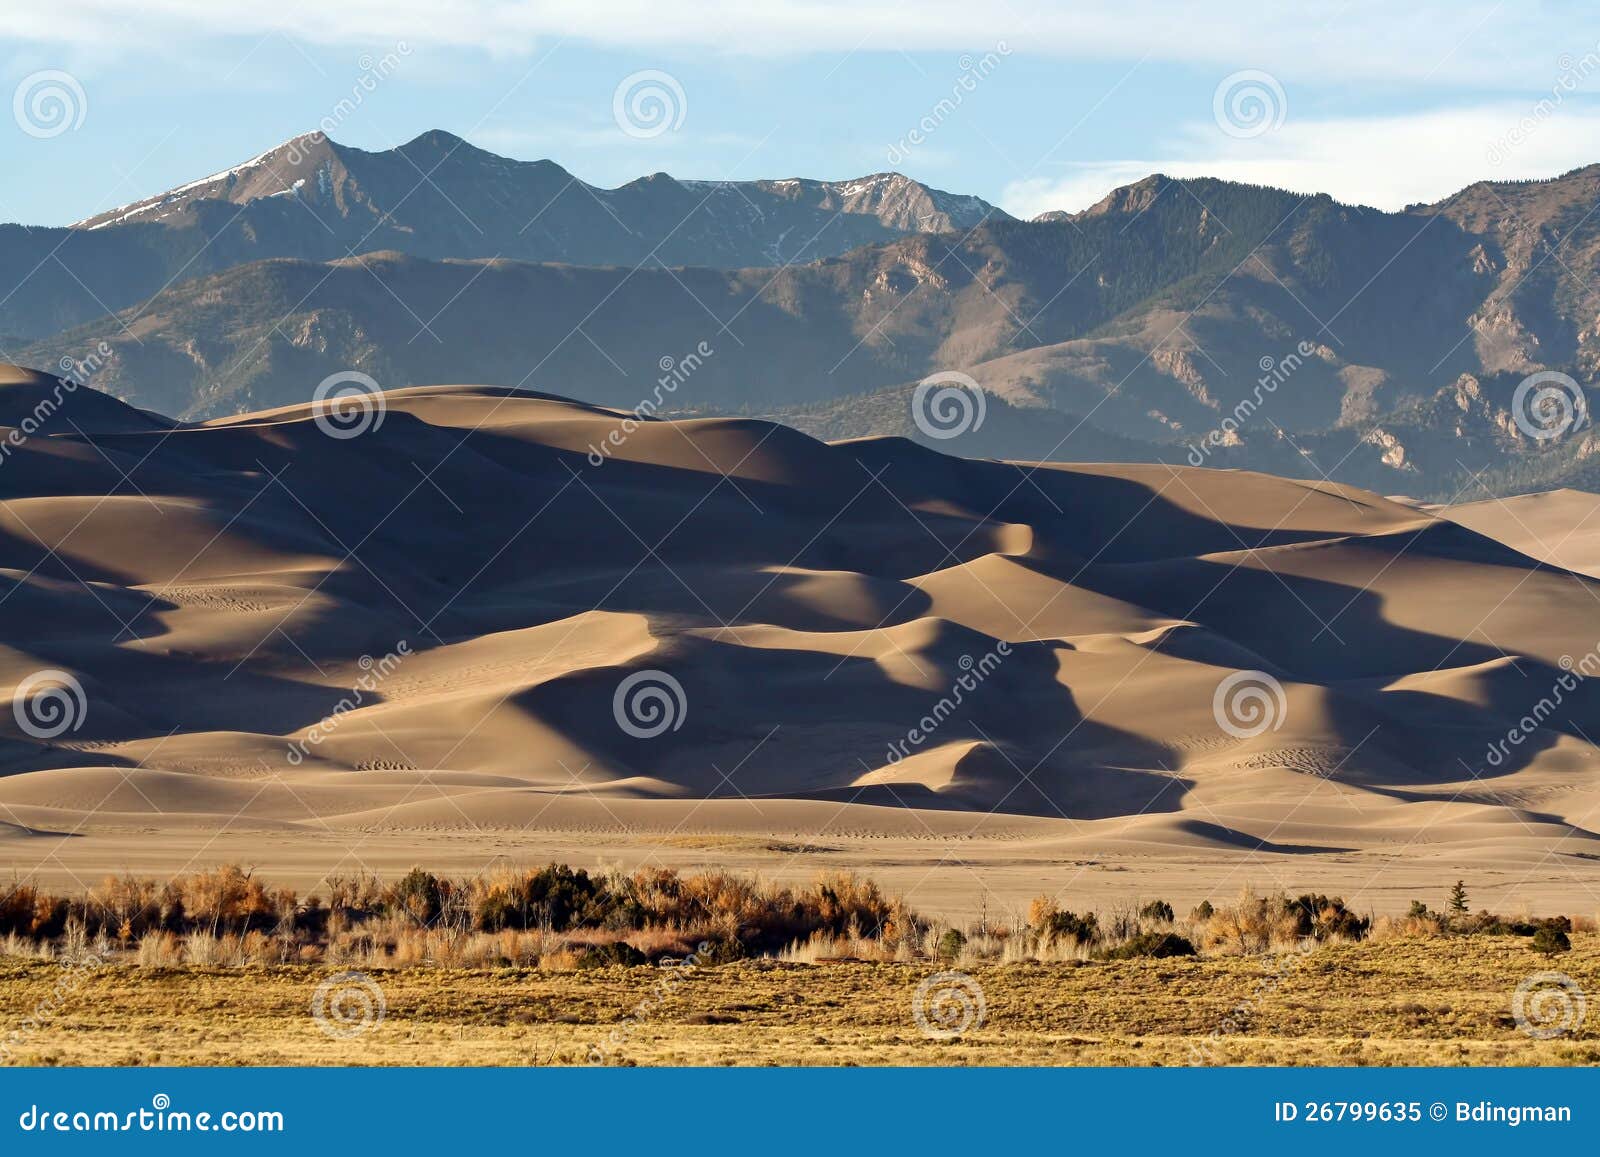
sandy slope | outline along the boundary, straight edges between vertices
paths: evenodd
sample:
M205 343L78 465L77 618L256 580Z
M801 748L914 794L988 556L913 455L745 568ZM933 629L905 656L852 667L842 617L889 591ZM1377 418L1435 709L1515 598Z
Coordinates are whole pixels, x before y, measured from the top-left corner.
M1573 490L1555 491L1455 505L1442 513L1450 519L1513 546L1532 557L1593 577L1600 577L1600 496Z
M327 872L428 864L471 872L496 856L738 863L785 875L835 863L866 868L939 907L1016 902L1044 889L1201 897L1242 884L1338 887L1386 908L1468 872L1490 896L1600 908L1600 781L1590 736L1600 736L1600 697L1582 680L1516 744L1505 738L1600 638L1600 583L1578 573L1598 561L1579 535L1545 549L1600 500L1568 493L1437 514L1360 491L1241 473L1137 466L1030 466L949 458L898 439L823 444L786 428L742 419L633 424L611 410L486 387L430 387L389 393L382 423L351 439L329 437L305 406L180 428L83 389L0 465L0 687L17 689L41 669L67 673L83 691L66 731L44 739L21 726L36 699L0 717L0 857L21 872L79 879L122 867L161 872L236 857L309 885ZM1244 672L1268 688L1264 731L1215 704L1219 686ZM50 378L0 374L0 423L18 424L51 392ZM597 465L589 453L615 432L622 441Z

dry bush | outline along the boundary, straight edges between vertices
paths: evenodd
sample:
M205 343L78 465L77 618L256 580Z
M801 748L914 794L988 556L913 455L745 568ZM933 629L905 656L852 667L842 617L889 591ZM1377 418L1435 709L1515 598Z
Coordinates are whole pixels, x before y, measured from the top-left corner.
M562 948L541 955L538 962L538 968L542 971L568 972L577 970L582 953L566 948Z
M1367 938L1375 940L1388 940L1404 938L1420 938L1442 936L1445 932L1444 918L1437 914L1430 913L1425 915L1383 916L1377 917Z
M1046 895L1039 895L1030 902L1027 915L1027 923L1030 928L1037 929L1047 927L1060 911L1060 906L1053 897Z
M153 928L163 927L177 900L176 892L152 879L125 874L121 876L107 876L99 886L90 890L87 900L91 915L99 917L102 925L107 927L125 944L143 936Z
M1269 897L1258 896L1248 885L1235 903L1216 907L1211 918L1197 924L1196 929L1203 947L1219 955L1254 955L1297 945L1299 941L1297 916L1287 910L1287 899L1280 894Z
M226 967L237 966L243 963L240 939L232 934L217 935L204 931L196 931L184 938L183 945L185 962L196 967Z
M327 910L346 916L351 913L365 913L377 910L381 905L385 889L380 878L376 874L369 873L352 876L330 875L325 880L328 892Z
M183 962L182 946L178 936L171 932L164 930L146 933L139 941L136 950L135 963L142 968L173 968Z
M42 959L51 959L55 956L53 944L46 940L38 940L31 937L20 936L14 932L8 932L0 941L0 956Z
M268 894L262 883L237 865L229 864L208 872L201 872L175 880L186 918L196 927L206 927L214 937L223 930L243 931L253 923L271 923L278 909L279 901Z

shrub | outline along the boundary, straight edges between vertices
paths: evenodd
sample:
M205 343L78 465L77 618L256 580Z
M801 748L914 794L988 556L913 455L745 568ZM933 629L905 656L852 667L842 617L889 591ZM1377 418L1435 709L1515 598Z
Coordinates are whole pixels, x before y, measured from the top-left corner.
M634 967L648 963L647 956L622 940L609 943L589 946L580 953L573 966L580 969L587 969L614 966Z
M1548 922L1540 927L1534 934L1530 945L1532 949L1541 953L1547 958L1569 951L1571 946L1567 933L1553 922Z
M1204 900L1191 911L1191 919L1196 922L1209 921L1215 914L1215 909L1209 900Z
M1053 913L1045 926L1039 929L1041 933L1053 938L1070 937L1084 944L1093 944L1101 938L1097 915L1091 911L1081 917L1070 911L1061 910Z
M1321 941L1337 936L1354 940L1364 939L1370 927L1370 919L1358 916L1349 910L1340 896L1331 898L1318 894L1305 894L1292 901L1285 901L1286 912L1295 920L1295 934L1302 936L1312 936Z
M944 933L940 939L937 946L938 954L942 959L954 959L959 956L967 941L967 937L959 929L951 928Z
M1174 919L1174 911L1170 904L1162 900L1154 900L1140 907L1139 914L1140 918L1171 923Z
M419 925L431 924L438 916L443 906L443 889L439 879L421 868L414 868L393 887L388 896L386 906L395 913L406 916Z
M604 923L614 907L605 881L591 877L586 871L563 865L552 864L535 872L503 877L483 884L474 912L474 919L479 929L486 931L513 929L546 928L558 932L578 926L599 926Z
M1027 919L1028 926L1036 930L1045 928L1060 909L1054 898L1047 895L1039 895L1030 902Z
M1136 958L1156 958L1189 957L1197 955L1195 947L1191 941L1184 937L1170 932L1145 932L1135 936L1115 948L1099 953L1103 960L1122 960Z
M209 872L200 872L176 881L183 917L194 927L207 927L214 934L224 930L242 931L253 925L271 924L275 913L275 906L261 883L235 864L227 864Z

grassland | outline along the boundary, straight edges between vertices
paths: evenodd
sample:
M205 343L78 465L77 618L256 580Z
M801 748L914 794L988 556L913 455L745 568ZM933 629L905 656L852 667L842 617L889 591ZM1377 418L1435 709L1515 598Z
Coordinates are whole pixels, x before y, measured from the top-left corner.
M1549 964L1520 937L1407 937L1319 946L1309 952L1245 956L969 965L964 970L982 991L985 1015L952 1040L930 1038L913 1013L917 987L940 970L930 963L744 961L695 968L613 967L561 972L527 967L371 969L366 1004L349 1005L333 1036L311 1012L319 985L359 983L325 965L142 968L122 963L72 969L56 961L0 957L0 1021L11 1032L11 1063L54 1065L382 1065L421 1064L482 1065L618 1064L661 1065L932 1065L1437 1064L1568 1065L1600 1063L1600 1034L1567 1004L1568 1030L1553 1039L1534 1039L1512 1014L1513 993L1531 974L1554 967L1591 991L1600 983L1600 934L1573 933L1571 951Z

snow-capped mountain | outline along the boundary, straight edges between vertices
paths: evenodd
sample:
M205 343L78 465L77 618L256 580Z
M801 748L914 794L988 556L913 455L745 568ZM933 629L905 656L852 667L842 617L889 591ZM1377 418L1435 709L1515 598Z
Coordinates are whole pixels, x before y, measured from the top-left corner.
M444 131L430 131L397 148L375 153L340 144L319 132L298 137L230 168L135 202L102 211L64 230L0 225L0 267L26 276L28 293L12 293L0 307L0 337L41 337L143 300L179 280L212 274L252 261L278 257L324 261L384 250L431 258L497 258L582 265L752 267L812 261L913 233L970 230L983 221L1010 218L976 197L951 195L892 172L839 182L809 180L681 181L660 172L610 190L587 184L550 160L519 161L484 151Z

